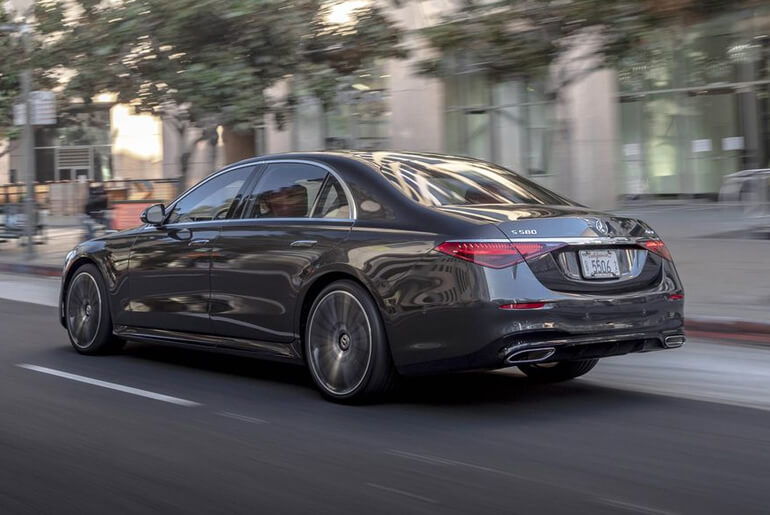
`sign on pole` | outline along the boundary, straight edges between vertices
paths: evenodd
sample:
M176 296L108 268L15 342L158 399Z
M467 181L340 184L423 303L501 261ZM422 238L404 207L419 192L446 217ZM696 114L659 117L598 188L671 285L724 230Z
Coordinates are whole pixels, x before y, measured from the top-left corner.
M56 110L56 100L55 93L50 91L34 91L30 93L30 102L32 106L32 110L31 125L54 125L57 123ZM20 126L26 124L26 105L23 103L18 103L13 106L14 120L14 125Z

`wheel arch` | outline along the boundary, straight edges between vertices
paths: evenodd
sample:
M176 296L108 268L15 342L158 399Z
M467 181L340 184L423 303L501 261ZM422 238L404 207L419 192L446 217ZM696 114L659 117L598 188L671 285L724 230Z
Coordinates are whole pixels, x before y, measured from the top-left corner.
M94 265L103 276L103 273L96 260L87 255L81 255L74 259L70 265L67 268L62 278L61 290L60 291L59 314L61 324L66 327L65 314L65 303L66 293L70 284L78 269L79 269L88 264Z

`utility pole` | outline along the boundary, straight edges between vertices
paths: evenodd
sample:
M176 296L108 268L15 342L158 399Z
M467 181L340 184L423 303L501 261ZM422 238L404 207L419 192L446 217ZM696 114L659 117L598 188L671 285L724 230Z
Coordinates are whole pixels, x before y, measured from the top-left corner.
M28 64L20 73L20 78L22 93L22 101L25 106L25 117L23 130L24 150L25 200L24 210L25 214L26 256L28 260L33 259L35 254L34 237L37 224L35 194L34 188L35 182L35 169L33 114L33 108L31 96L32 83L32 71ZM23 22L4 25L0 25L0 31L19 32L25 59L31 57L30 27L27 22L34 3L30 0L11 0L8 5L18 13L23 13Z
M23 130L24 147L25 191L25 230L27 239L26 256L28 260L34 259L35 253L35 246L34 237L37 225L37 209L35 195L35 159L34 148L33 107L31 97L32 70L27 67L20 74L23 101L25 105L25 122ZM23 50L27 59L31 54L29 36L29 28L26 24L21 26L21 35Z

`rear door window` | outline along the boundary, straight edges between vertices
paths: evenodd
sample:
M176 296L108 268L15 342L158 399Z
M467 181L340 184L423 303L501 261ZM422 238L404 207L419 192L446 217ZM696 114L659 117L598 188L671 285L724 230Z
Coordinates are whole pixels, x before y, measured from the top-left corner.
M309 216L327 174L326 170L312 164L286 162L269 164L262 174L248 200L248 212L244 213L244 218L304 218Z
M331 173L327 178L320 195L313 217L316 218L339 219L347 219L352 217L348 200L344 190L341 184Z

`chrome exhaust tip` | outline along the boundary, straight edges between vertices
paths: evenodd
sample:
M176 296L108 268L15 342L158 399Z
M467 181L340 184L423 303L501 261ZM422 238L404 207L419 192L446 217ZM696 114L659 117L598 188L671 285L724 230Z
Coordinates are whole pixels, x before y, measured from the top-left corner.
M505 364L515 365L519 364L534 363L543 361L549 358L555 354L556 349L552 347L546 347L548 348L526 349L516 351L507 356L505 360Z
M664 339L664 346L667 348L676 348L680 347L685 344L686 339L684 335L674 335L670 336L666 336Z

